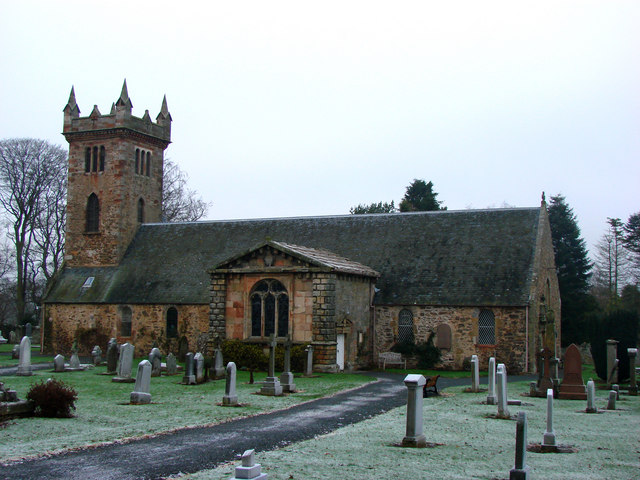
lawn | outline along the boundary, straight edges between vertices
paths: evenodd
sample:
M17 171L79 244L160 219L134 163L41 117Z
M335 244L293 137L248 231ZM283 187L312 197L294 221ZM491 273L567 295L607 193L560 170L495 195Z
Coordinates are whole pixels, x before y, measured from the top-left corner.
M13 367L18 365L19 361L18 359L12 359L10 354L11 354L14 345L9 343L5 344L0 344L0 368L9 367ZM53 356L40 354L40 345L32 345L31 352L31 359L32 363L38 363L53 362Z
M78 393L76 416L70 419L24 418L11 420L0 426L0 461L40 455L51 452L148 435L185 427L218 423L235 417L248 416L284 408L361 385L374 379L367 376L352 374L319 375L311 378L296 377L295 382L300 392L277 398L255 395L261 385L248 385L248 372L238 372L237 387L239 402L246 405L238 408L218 407L224 393L225 381L219 380L193 386L180 385L181 375L166 377L153 377L151 384L152 405L134 406L128 404L134 384L112 383L111 376L99 375L107 370L104 366L83 372L54 373L50 371L36 371L32 377L1 377L6 387L16 390L20 399L24 399L31 384L46 378L58 378L75 388ZM256 373L256 381L264 380L266 373Z
M271 480L299 478L354 480L363 478L470 479L507 479L514 464L516 422L512 420L498 420L487 416L496 413L496 407L483 404L487 394L462 393L465 387L447 389L444 396L425 398L423 412L427 441L437 444L434 448L417 449L401 448L391 445L401 441L405 433L406 408L402 407L363 422L345 427L324 436L267 452L257 452L257 461ZM616 411L604 411L599 414L585 414L586 401L554 400L554 428L558 444L575 446L577 453L527 453L527 463L531 469L530 477L554 480L577 478L589 480L612 479L632 480L640 477L640 462L638 458L640 419L640 397L622 396ZM510 398L523 400L524 406L509 406L512 415L524 410L528 417L528 443L541 443L546 426L546 399L521 396L529 390L528 382L509 384ZM232 462L215 469L177 477L183 480L214 480L231 478L238 462ZM606 392L598 391L596 404L600 408L606 408Z

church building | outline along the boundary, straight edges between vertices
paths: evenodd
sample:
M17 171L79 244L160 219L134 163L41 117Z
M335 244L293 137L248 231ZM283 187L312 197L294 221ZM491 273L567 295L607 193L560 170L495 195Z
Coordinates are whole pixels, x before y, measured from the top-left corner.
M109 337L136 345L136 355L146 355L154 342L166 353L186 349L210 354L216 340L233 339L265 345L272 334L282 343L289 337L296 344L313 344L316 372L375 366L379 354L402 342L424 343L431 334L442 353L441 367L461 368L465 359L476 353L484 366L493 355L513 373L535 370L535 353L544 345L560 349L560 302L549 223L544 198L540 207L450 211L166 223L161 218L164 151L171 141L171 118L165 97L154 123L147 110L141 118L133 116L126 83L109 114L101 114L96 105L89 116L81 117L73 88L64 112L64 135L69 144L68 207L64 265L43 300L43 343L54 353L67 353L75 338L86 354L97 341L104 348Z

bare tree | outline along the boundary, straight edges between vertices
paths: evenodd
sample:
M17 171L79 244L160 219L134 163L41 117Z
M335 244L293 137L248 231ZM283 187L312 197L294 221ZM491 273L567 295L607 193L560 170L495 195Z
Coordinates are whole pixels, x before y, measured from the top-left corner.
M202 200L195 191L187 189L187 181L188 177L186 173L180 170L177 164L166 158L164 165L162 200L162 221L167 222L196 221L205 216L210 204Z
M608 231L603 236L596 246L595 259L595 274L593 278L596 296L599 292L606 292L607 297L606 302L609 307L613 306L617 303L621 289L626 285L629 279L629 261L628 254L623 245L624 238L623 225L620 219L616 218L608 218L607 221L609 225ZM600 298L601 302L606 299Z
M59 146L53 145L43 140L27 138L0 140L0 204L11 223L8 236L15 249L16 281L16 309L18 321L22 321L25 313L26 294L29 281L33 252L34 248L38 248L35 241L36 231L41 220L53 189L65 184L59 180L60 176L66 177L67 151Z

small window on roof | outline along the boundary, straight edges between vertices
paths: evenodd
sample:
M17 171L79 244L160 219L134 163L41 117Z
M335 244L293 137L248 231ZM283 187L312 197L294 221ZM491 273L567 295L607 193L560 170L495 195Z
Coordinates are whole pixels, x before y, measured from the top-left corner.
M87 278L82 286L83 289L87 289L91 287L94 281L95 277L91 276L92 277L87 277Z

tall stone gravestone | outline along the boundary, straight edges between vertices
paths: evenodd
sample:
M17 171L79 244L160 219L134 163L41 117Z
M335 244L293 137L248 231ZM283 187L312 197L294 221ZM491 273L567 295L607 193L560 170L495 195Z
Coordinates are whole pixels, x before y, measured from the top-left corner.
M236 391L236 366L234 362L228 362L226 369L226 376L225 393L223 396L222 406L234 406L238 405L238 397Z
M292 343L288 335L285 345L284 360L284 365L283 372L280 377L280 382L282 386L284 392L296 392L296 387L294 381L294 376L291 370L291 349Z
M587 383L587 404L586 413L598 413L598 410L595 404L595 384L593 380L589 380Z
M613 384L618 383L618 371L617 346L619 342L613 339L609 339L606 341L607 357L607 382L609 386Z
M226 372L223 363L223 357L221 348L216 348L214 352L214 369L213 367L214 378L217 379L224 378Z
M498 412L497 416L500 418L510 418L510 413L508 409L507 386L507 377L506 368L504 364L500 363L497 367L497 372L496 374L497 378Z
M166 358L166 375L169 376L175 375L177 372L177 363L175 355L173 353L169 353Z
M114 374L116 373L119 355L119 350L117 340L112 337L108 343L107 350L107 374Z
M547 389L554 388L551 369L551 359L555 358L553 353L549 348L545 347L543 350L539 351L536 355L538 361L539 371L539 376L537 386L536 396L545 398Z
M616 410L616 408L617 392L614 390L610 390L609 393L608 399L607 410Z
M80 361L78 356L78 352L77 339L73 344L72 348L72 352L69 363L69 367L68 370L71 371L75 371L82 370L81 366L80 365Z
M65 361L64 356L63 356L59 354L54 357L54 371L57 372L64 372L65 370Z
M305 363L305 376L312 376L313 370L313 347L310 343L305 349L306 354Z
M260 391L261 394L271 396L277 396L282 395L283 390L279 379L275 375L275 350L277 343L274 335L271 335L269 347L270 347L270 355L268 377L266 378Z
M479 392L479 363L477 355L472 355L471 360L471 376L472 380L471 391L474 392Z
M162 353L157 347L153 347L149 355L149 361L152 367L151 374L152 377L157 377L161 376L161 363Z
M629 359L630 365L629 395L636 396L638 392L636 377L636 366L637 348L628 348L627 351Z
M116 375L112 380L113 382L128 383L132 383L135 381L132 377L132 368L135 348L131 343L126 343L121 346Z
M204 374L204 357L201 352L197 352L194 357L194 363L195 379L197 384L203 383L205 379Z
M32 335L32 325L29 321L25 326L25 336L28 336L30 339Z
M20 342L19 359L19 363L16 375L21 376L29 376L33 375L31 364L31 341L28 336L24 336Z
M91 354L94 367L95 366L99 366L102 362L102 352L101 348L97 345L95 345L92 350Z
M268 478L267 474L261 473L261 465L255 463L255 454L253 449L246 451L240 456L242 465L235 467L235 476L230 479L231 480L249 479L256 480L265 480Z
M151 401L150 386L150 382L152 367L151 363L147 360L143 360L138 365L137 375L136 376L134 390L130 395L130 404L149 404Z
M543 436L543 440L542 447L548 449L557 447L556 442L555 431L553 427L553 398L554 394L553 389L547 389L547 417L546 430Z
M558 388L558 395L560 399L567 399L586 400L586 389L582 375L582 359L579 349L575 344L571 344L566 351L564 359L564 376L561 383Z
M496 365L494 357L490 357L488 367L488 386L487 405L497 405L496 384Z
M515 463L514 468L510 470L509 480L527 480L531 477L529 475L530 469L526 464L527 438L527 419L526 412L522 411L518 413L516 428L516 440Z
M406 434L402 441L402 446L407 447L415 447L422 448L426 446L426 438L423 432L423 400L422 387L426 384L426 380L424 376L417 374L410 374L405 377L404 382L407 388L408 397L407 404L406 429Z
M186 385L192 385L196 384L196 380L194 372L194 357L193 353L189 352L185 355L185 373L182 383Z

